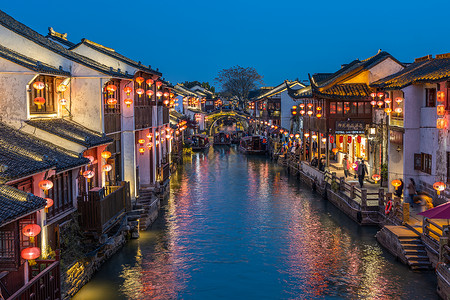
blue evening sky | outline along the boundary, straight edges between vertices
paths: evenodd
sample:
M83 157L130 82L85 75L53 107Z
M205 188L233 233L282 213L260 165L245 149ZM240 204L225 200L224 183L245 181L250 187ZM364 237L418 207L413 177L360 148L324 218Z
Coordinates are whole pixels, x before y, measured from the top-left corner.
M57 32L68 33L69 41L79 42L81 38L86 38L114 49L124 55L160 70L165 78L172 83L195 80L212 82L220 69L237 65L255 67L264 78L265 85L276 85L287 79L307 79L307 73L334 72L343 64L357 58L364 59L375 54L380 49L387 51L401 61L410 62L416 57L450 52L449 25L447 16L450 9L450 1L398 1L394 0L366 1L263 1L247 0L207 1L203 0L179 1L148 1L144 0L124 1L111 0L107 1L91 0L66 1L62 0L2 1L1 9L15 18L43 35L47 34L47 27L52 26Z

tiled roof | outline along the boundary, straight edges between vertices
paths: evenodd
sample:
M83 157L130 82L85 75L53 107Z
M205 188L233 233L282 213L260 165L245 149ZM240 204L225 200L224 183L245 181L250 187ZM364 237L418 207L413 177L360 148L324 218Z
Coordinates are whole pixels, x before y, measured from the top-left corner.
M0 10L0 25L1 25L22 36L64 57L98 71L102 73L110 75L114 77L127 78L133 78L133 75L126 73L119 72L119 71L99 63L93 60L78 54L69 50L65 48L61 45L45 37L23 24L19 22L4 12Z
M305 85L297 80L292 81L286 80L284 82L270 90L258 96L255 100L258 100L263 98L270 97L277 94L282 92L286 90L286 83L291 88L296 84L303 88L305 87Z
M4 225L19 218L27 215L41 209L45 207L46 203L46 200L29 193L22 191L10 186L4 185L0 185L0 226Z
M77 47L82 44L83 44L97 51L117 59L128 64L137 68L143 71L154 74L162 77L162 73L157 70L156 71L142 64L124 56L114 51L113 49L105 47L101 45L86 39L82 39L80 43L75 45L71 48L70 47L71 50Z
M254 90L250 91L247 98L252 101L254 101L261 95L273 89L273 87L261 87L261 88Z
M45 37L51 39L58 43L59 43L68 48L75 46L75 44L71 42L67 39L67 33L63 34L57 32L51 27L49 27L49 32L47 36Z
M298 90L294 90L289 87L288 88L288 94L291 98L295 99L312 98L312 90L311 85L308 86Z
M32 58L27 57L1 45L0 46L0 57L1 57L10 61L17 64L39 73L53 74L55 75L70 76L70 72L62 70L50 65L43 63Z
M311 77L314 83L314 84L318 85L319 84L323 81L327 80L329 77L333 75L333 73L316 73L311 76Z
M194 92L193 92L188 89L182 84L176 84L174 88L174 92L177 94L185 96L193 96L197 97L198 95Z
M113 140L98 132L89 129L75 122L66 119L58 118L44 118L40 119L32 119L25 122L30 125L53 134L82 145L88 148L113 142Z
M358 99L370 97L371 92L369 87L365 84L361 83L353 83L349 84L342 84L334 85L328 89L321 91L314 90L315 93L321 96L326 98L337 99Z
M90 161L76 153L39 139L2 123L0 123L0 183L3 183L55 168L57 172L88 164Z
M411 64L401 71L372 83L371 86L381 88L386 90L401 89L412 84L431 83L443 81L450 79L450 58L436 58L438 59L433 59L416 62Z

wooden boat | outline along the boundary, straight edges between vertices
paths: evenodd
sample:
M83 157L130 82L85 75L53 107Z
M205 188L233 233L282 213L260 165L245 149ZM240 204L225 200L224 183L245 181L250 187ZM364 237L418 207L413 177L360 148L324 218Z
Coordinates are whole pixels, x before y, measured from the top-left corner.
M209 148L210 146L210 144L208 136L203 134L195 134L191 136L191 147L193 151L201 151Z
M267 138L263 136L253 135L255 136L248 136L241 138L240 143L239 150L247 154L263 154L267 152Z
M235 144L239 144L241 139L244 135L244 131L240 130L235 130L237 131L232 132L231 137L231 143Z
M224 131L220 131L220 132L215 134L214 137L214 145L231 145L231 137L229 133Z

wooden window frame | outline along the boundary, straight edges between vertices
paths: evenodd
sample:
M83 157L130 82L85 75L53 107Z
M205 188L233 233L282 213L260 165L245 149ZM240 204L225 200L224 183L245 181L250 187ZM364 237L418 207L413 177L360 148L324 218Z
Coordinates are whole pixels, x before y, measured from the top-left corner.
M437 102L436 95L437 95L436 88L425 88L425 107L436 107L436 100Z
M54 188L50 189L48 195L54 202L53 206L48 209L47 215L49 219L58 215L59 214L64 212L73 208L73 200L72 171L67 171L62 173L56 174L48 179L53 182Z
M57 105L56 88L55 90L56 85L55 80L56 82L56 77L45 75L39 75L30 85L28 94L29 96L29 110L31 115L38 114L53 114L57 113ZM42 97L45 99L45 103L42 105L40 110L34 102L35 97ZM43 82L46 86L41 90L37 90L33 87L33 83L37 82L39 81Z
M414 156L414 170L422 171L422 154L420 153L415 153Z

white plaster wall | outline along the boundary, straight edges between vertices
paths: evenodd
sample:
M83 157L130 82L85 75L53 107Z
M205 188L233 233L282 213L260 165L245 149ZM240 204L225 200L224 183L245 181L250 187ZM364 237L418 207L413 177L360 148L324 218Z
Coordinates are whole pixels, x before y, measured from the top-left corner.
M136 169L135 146L135 136L133 131L123 131L121 138L121 148L124 153L128 153L125 155L121 155L122 161L123 179L130 182L130 194L133 200L135 199L137 190L136 183Z
M390 58L387 58L387 59L376 65L372 67L369 71L370 71L369 80L367 83L371 83L385 77L398 72L402 70L404 67L396 62Z
M281 93L280 92L281 102L281 125L283 128L290 129L291 117L291 110L292 106L296 105L297 106L298 105L288 94L287 90L286 90Z
M146 145L148 142L147 134L149 133L149 129L147 129L139 131L139 137L140 139L144 139L146 141L144 145L145 150L144 154L139 154L141 153L136 152L137 158L136 157L137 165L138 167L139 165L139 183L142 185L149 185L150 183L150 152L147 147ZM140 145L137 143L135 148L139 149Z

